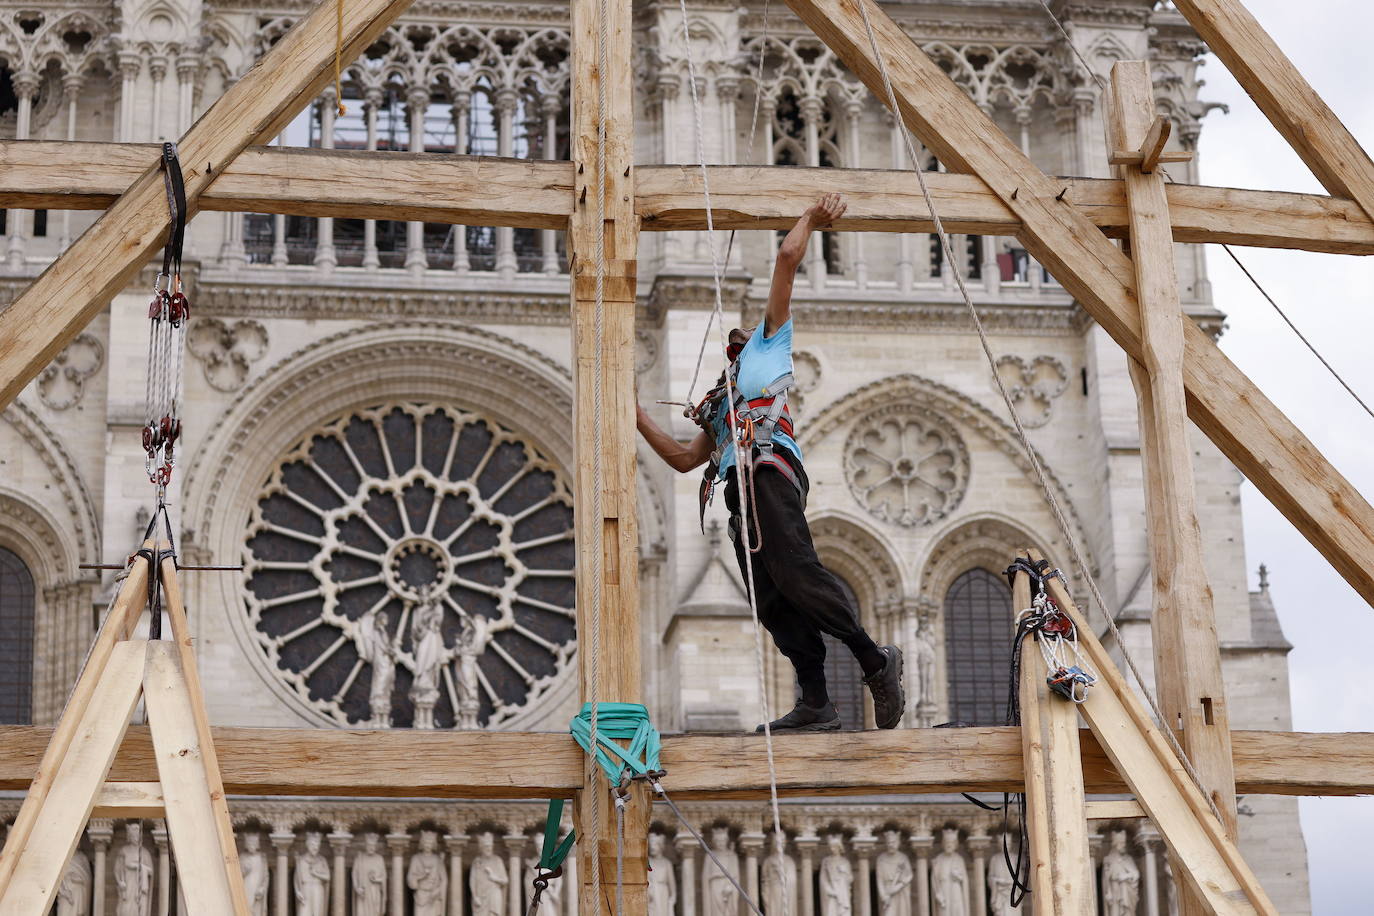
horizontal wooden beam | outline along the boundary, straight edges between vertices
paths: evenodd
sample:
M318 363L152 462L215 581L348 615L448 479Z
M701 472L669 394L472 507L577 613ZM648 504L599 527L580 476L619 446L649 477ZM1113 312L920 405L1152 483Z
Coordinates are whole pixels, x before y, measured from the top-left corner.
M370 731L214 728L213 734L227 793L244 795L506 799L568 797L581 788L583 755L565 733ZM777 740L778 790L787 796L841 796L1017 791L1021 784L1022 751L1019 728L970 728L878 731L837 735L795 735ZM1374 733L1313 733L1238 731L1232 734L1238 793L1322 796L1374 795ZM755 735L671 735L664 738L662 760L669 773L664 785L676 799L767 798L768 772L764 742ZM52 729L5 725L0 728L0 790L25 790L40 760ZM122 782L154 782L157 776L148 730L131 726L109 779ZM1085 782L1089 793L1116 794L1127 790L1088 731L1081 734Z
M567 162L413 153L254 147L241 154L200 197L201 209L324 217L390 219L529 228L565 228L571 212L572 165ZM835 228L848 231L931 232L934 226L913 174L908 171L794 168L773 166L714 166L709 168L715 224L720 229L787 229L824 190L845 193L850 207ZM1174 184L1167 187L1175 241L1374 255L1374 223L1356 203L1318 195ZM51 141L0 141L0 207L85 210L106 208L157 156L155 144L100 144ZM637 167L636 209L645 231L700 230L706 226L700 171L694 166L648 165ZM976 176L927 173L931 195L949 232L1015 236L1022 222ZM1117 179L1063 178L1066 195L1100 228L1113 237L1125 236L1127 219L1124 189Z

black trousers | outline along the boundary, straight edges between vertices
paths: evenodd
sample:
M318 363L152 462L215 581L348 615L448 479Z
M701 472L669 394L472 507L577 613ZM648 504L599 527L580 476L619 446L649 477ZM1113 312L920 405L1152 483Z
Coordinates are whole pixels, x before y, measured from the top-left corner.
M752 561L755 595L760 620L783 655L793 664L804 696L824 693L826 648L820 634L830 634L855 652L874 646L838 579L819 561L805 517L802 498L796 487L778 469L764 465L754 471L754 505L747 521L740 515L740 487L733 471L725 489L726 504L731 514L730 530L742 576L747 586L749 578L745 563ZM744 542L757 543L756 531L761 531L762 549L750 555ZM799 463L792 463L804 488L809 485Z

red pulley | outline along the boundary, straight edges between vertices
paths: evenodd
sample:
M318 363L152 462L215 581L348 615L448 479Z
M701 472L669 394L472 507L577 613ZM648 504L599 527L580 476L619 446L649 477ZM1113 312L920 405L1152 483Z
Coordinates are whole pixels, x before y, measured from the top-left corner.
M171 296L169 304L169 316L172 326L178 326L189 314L189 303L184 294L177 292L175 295Z

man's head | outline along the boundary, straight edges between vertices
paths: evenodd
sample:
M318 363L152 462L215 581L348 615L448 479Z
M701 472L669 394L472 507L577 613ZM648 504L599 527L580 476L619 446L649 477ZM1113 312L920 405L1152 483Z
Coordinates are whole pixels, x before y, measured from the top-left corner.
M735 328L730 331L728 337L729 345L734 346L743 347L752 335L755 329L753 328Z

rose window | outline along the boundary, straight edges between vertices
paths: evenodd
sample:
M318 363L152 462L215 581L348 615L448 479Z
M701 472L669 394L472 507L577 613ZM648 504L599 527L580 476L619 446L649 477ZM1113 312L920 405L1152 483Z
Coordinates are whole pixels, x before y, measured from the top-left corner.
M446 406L397 403L338 417L297 444L278 464L253 510L246 545L247 613L259 646L280 678L310 709L341 725L471 728L498 725L533 705L561 677L575 648L573 515L571 494L559 470L534 448L489 418Z
M907 528L928 525L949 514L961 502L969 476L969 460L963 439L944 418L914 405L900 404L868 416L855 427L846 445L845 471L853 496L875 517Z

